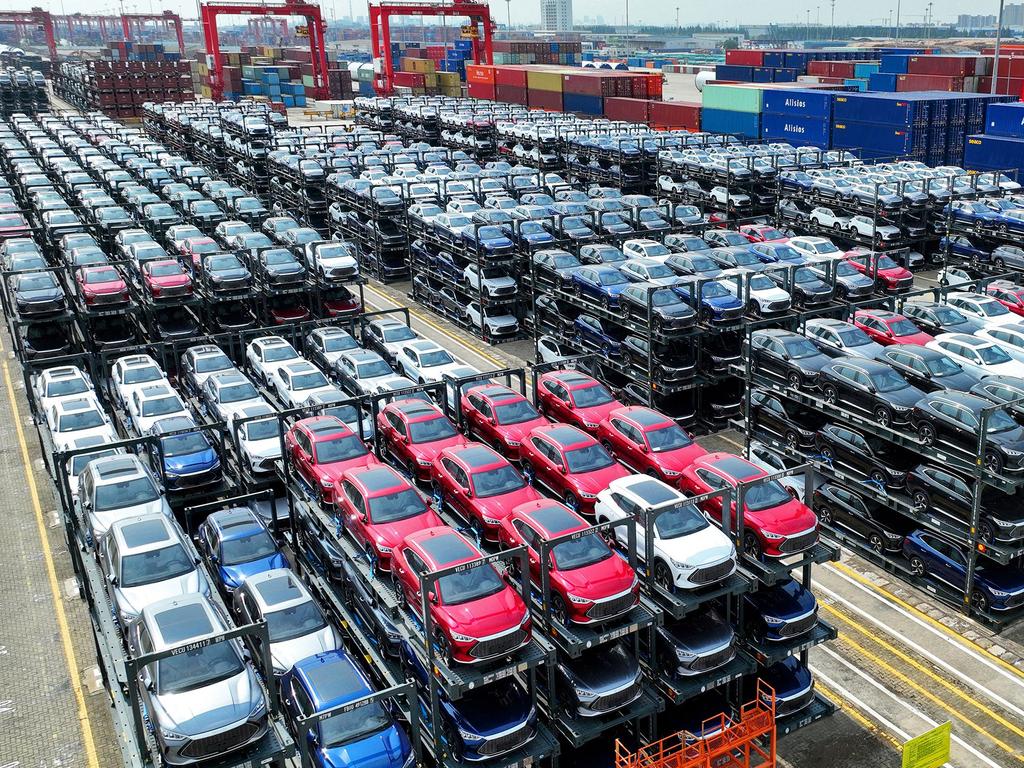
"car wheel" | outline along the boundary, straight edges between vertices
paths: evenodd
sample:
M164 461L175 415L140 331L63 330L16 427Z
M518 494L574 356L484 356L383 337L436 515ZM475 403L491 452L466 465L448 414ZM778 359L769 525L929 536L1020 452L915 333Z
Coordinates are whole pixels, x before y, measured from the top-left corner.
M580 504L579 500L573 492L567 491L563 496L563 503L573 511L578 512L580 508Z
M974 590L971 596L971 606L980 613L988 613L989 603L988 598L982 590Z
M935 427L928 422L922 422L918 425L917 432L918 436L922 443L927 446L933 446L936 439Z
M759 317L761 313L760 312L760 305L756 300L752 300L748 302L747 309L747 313L753 317Z
M815 511L821 524L828 525L832 525L834 518L833 512L829 506L825 504L821 504Z
M917 556L911 556L909 563L910 570L913 575L921 577L925 575L925 565L922 559Z
M763 556L763 549L756 535L751 532L746 532L743 541L743 552L749 557L756 560L761 560Z
M868 543L872 551L880 555L884 553L884 542L880 534L872 532L868 538Z
M869 477L871 480L884 488L886 479L886 475L882 470L878 469L874 469L869 472Z
M837 405L838 399L838 391L836 387L832 385L825 385L822 389L823 398L825 402L833 406Z
M994 539L994 530L990 522L985 521L981 521L979 525L979 538L984 542L990 544Z
M569 615L567 607L563 598L557 594L552 594L550 604L550 612L552 619L567 627L569 623Z
M994 451L986 451L984 455L984 467L995 474L1002 474L1004 463L1002 456L998 453Z
M799 390L803 384L801 375L795 371L790 371L787 376L787 382L790 388L795 390Z
M464 746L462 741L452 724L445 720L443 729L444 733L444 738L447 743L448 751L453 762L459 764L463 763Z
M405 470L410 480L414 485L418 483L417 470L417 465L415 461L410 459L405 462Z
M602 300L602 304L605 311L610 313L613 311L613 307L611 297L605 296Z
M911 505L913 510L920 513L929 508L931 505L930 495L924 489L917 489L911 492Z
M892 415L890 410L884 406L880 406L875 409L874 414L879 424L884 427L890 427L892 423Z
M654 566L653 574L656 585L667 592L673 593L675 589L674 579L670 567L661 560L656 560Z
M453 659L453 653L450 640L440 628L435 627L434 632L434 642L437 647L439 655L446 664L451 666Z
M485 530L482 521L474 517L471 517L469 527L472 535L480 545L485 541Z
M835 458L835 454L833 449L829 446L823 446L819 452L822 458L830 464L834 462Z
M1002 269L1005 265L1005 261L1001 258L995 258L993 261L994 266L999 269Z
M799 450L800 447L799 442L799 438L796 432L788 431L785 436L785 441L790 448L794 450Z

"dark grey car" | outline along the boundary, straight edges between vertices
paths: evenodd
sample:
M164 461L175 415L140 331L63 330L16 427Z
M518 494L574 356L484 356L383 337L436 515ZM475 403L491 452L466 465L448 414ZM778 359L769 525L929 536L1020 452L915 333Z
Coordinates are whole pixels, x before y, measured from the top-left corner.
M560 703L566 715L572 718L595 717L623 707L639 698L643 692L642 676L639 662L620 642L593 647L578 658L562 660L556 665L561 699Z

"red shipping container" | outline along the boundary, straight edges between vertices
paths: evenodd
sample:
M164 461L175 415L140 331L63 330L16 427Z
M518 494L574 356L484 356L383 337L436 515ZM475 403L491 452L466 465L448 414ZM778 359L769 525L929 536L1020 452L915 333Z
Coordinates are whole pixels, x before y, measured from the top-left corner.
M663 96L663 91L664 77L660 72L655 74L646 75L647 81L648 97L652 99L661 100Z
M492 100L497 100L496 90L496 86L491 83L469 82L467 86L467 94L470 98L474 98Z
M998 72L1000 79L1004 77L1013 77L1015 78L1024 77L1024 55L1016 55L1009 57L1000 57Z
M696 131L700 129L701 111L701 105L693 102L663 102L655 101L650 103L650 114L649 119L651 124L658 127L679 128Z
M466 66L466 79L468 83L480 83L494 85L495 81L495 67L487 65L474 65L470 64Z
M494 81L497 86L512 86L525 89L527 85L527 73L525 69L518 68L517 66L496 66L494 73L495 74Z
M634 122L648 123L650 117L650 112L652 103L648 100L617 97L610 97L604 99L604 115L613 120L624 120Z
M563 76L562 91L568 93L597 96L614 96L614 83L612 79L604 76L598 72L591 73L569 74Z
M759 50L739 49L732 49L725 52L725 63L732 65L754 66L758 67L763 66L763 51Z
M531 108L537 108L555 111L562 111L563 107L562 93L549 91L537 90L529 90L527 93L527 105Z
M1009 95L1024 99L1024 78L1018 77L1005 77L999 76L996 92L996 94ZM986 76L979 78L978 92L983 93L991 93L992 76Z
M818 60L808 62L807 67L807 74L814 76L830 76L830 66L831 62Z
M829 63L829 70L828 74L833 77L851 78L855 78L855 63L852 61L833 61Z
M915 56L910 58L908 62L908 74L925 74L951 76L966 76L991 74L992 58L980 56Z
M417 88L425 87L425 76L421 73L399 71L394 73L394 83L396 86Z
M522 87L500 84L495 86L495 100L502 102L523 105L527 105L527 91L526 87Z
M964 76L927 75L919 74L902 74L897 76L897 92L916 91L931 91L962 92L964 88Z

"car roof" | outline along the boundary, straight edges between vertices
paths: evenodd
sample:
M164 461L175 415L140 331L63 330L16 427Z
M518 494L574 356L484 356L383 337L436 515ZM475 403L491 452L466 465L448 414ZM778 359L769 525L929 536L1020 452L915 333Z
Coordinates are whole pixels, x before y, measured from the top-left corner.
M89 463L87 467L97 478L99 483L110 482L123 479L128 476L135 476L146 473L138 456L127 454L100 458Z
M405 399L403 400L393 401L386 406L387 409L396 411L409 421L417 421L427 419L434 419L440 417L444 418L444 415L436 405L417 399Z
M308 657L298 662L294 668L295 674L299 677L318 711L322 711L364 696L373 691L351 657L342 650L335 650Z
M593 437L573 426L559 423L559 424L546 425L535 428L534 432L543 435L564 449L569 449L582 444L591 444L595 441Z
M522 511L523 516L528 518L548 538L552 538L581 529L589 527L589 525L575 513L557 501L547 499L530 504L531 508Z
M446 453L471 470L485 469L497 464L502 466L508 463L506 459L492 449L482 443L470 443L470 444L447 449Z
M248 507L233 507L208 514L207 521L222 533L223 538L228 539L248 534L255 528L263 527L254 513Z
M289 568L277 568L249 576L244 580L248 590L262 610L275 609L308 602L313 600L302 583Z
M198 638L217 633L223 629L223 623L213 610L207 599L202 595L192 593L157 601L142 610L142 619L146 625L153 642L154 650L164 650Z
M374 494L392 491L397 488L406 488L411 487L405 478L390 467L377 465L377 466L359 468L348 470L345 474L345 478L358 485L368 494Z
M443 568L460 563L479 559L480 553L466 538L453 529L445 526L430 528L414 532L406 537L405 542L426 557L433 569Z
M295 428L301 428L310 433L314 440L338 433L352 434L352 431L338 417L329 415L319 415L302 419L295 424Z
M618 417L627 419L642 428L676 423L667 416L651 408L644 406L628 406L616 409L609 414L612 417Z
M163 514L156 513L136 516L116 521L110 526L108 535L116 539L118 543L118 548L122 554L129 552L134 553L162 549L172 542L177 542L178 538L170 523L169 519Z
M764 470L747 460L739 456L724 452L716 452L696 459L706 466L713 468L735 481L741 482L762 477L767 474Z

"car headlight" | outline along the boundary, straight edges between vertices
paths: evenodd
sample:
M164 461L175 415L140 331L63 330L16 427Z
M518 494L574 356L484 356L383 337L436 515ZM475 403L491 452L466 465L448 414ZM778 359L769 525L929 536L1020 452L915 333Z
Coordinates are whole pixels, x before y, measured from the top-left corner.
M993 597L1002 598L1007 598L1010 594L1009 592L995 589L989 589L990 592Z
M1024 455L1024 452L1010 449L1004 447L1003 450L1008 456L1019 456Z
M662 469L663 474L670 477L680 476L681 472L665 468Z
M328 479L321 479L320 482L321 486L326 489L330 489L333 488L333 481Z
M389 554L392 552L392 548L380 543L376 543L376 547L378 551L382 554Z
M783 624L787 622L784 619L768 615L763 615L762 617L765 622L769 624Z
M596 695L596 694L588 689L578 686L574 686L574 690L576 694L580 697L592 697Z
M590 422L583 420L585 421L582 421L583 426L588 429L594 429L598 427L597 423Z
M591 500L597 499L597 494L587 493L589 492L580 491L579 496L584 499Z
M159 731L161 738L167 741L182 741L188 739L187 735L178 733L160 726Z
M670 558L670 562L675 568L683 570L690 570L695 567L684 561L680 561Z
M481 735L458 728L458 733L461 738L465 741L479 741L483 738Z
M490 518L485 515L481 515L482 520L486 524L494 526L495 525L499 525L501 521L498 519Z
M417 461L418 466L424 467L428 467L432 466L432 462L427 459L418 458Z
M911 410L911 406L892 405L893 410L899 412L905 412Z
M510 439L506 439L506 443L510 448L513 447L517 448L520 447L521 443L519 441L515 441Z
M680 661L685 662L696 658L696 654L690 652L677 647L675 651L677 657Z
M584 597L571 594L567 594L567 596L572 603L577 604L587 604L594 602L591 599Z
M256 717L262 716L267 710L267 702L266 697L261 695L257 701L253 705L250 711L249 716L250 719Z
M762 531L762 533L767 539L775 541L782 540L786 538L786 536L772 532L766 531Z
M463 643L473 642L475 638L468 636L463 635L453 631L449 633L452 640Z

